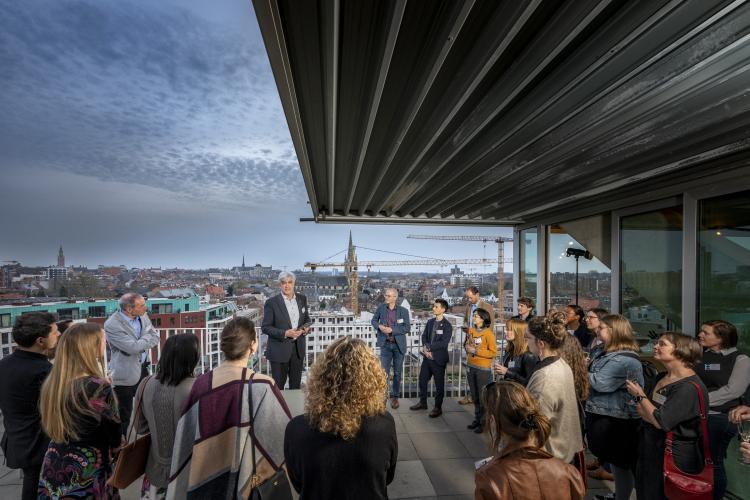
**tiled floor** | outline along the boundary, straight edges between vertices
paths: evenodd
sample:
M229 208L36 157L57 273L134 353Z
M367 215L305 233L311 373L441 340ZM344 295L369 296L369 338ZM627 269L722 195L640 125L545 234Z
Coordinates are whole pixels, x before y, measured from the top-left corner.
M490 455L487 438L467 430L465 426L473 420L473 409L458 405L454 399L444 400L443 415L435 419L428 418L428 411L410 411L408 407L414 404L414 400L402 399L399 410L389 410L395 419L399 445L399 459L394 480L388 488L389 498L394 499L472 499L474 488L474 464L476 460ZM0 500L20 497L21 477L20 472L0 465ZM613 483L590 479L587 499L593 499L595 494L609 493L613 488ZM300 414L303 410L302 394L298 391L286 391L285 396L293 414ZM140 481L136 481L131 487L121 492L122 500L136 500L139 496ZM0 464L5 463L0 451ZM0 418L0 434L3 429Z

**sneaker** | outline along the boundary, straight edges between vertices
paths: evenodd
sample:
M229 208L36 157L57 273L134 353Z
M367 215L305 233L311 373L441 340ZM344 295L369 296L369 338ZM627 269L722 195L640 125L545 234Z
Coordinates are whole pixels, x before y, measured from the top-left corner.
M480 423L476 421L473 421L471 424L467 425L467 429L472 430L481 427Z
M466 396L458 401L458 404L464 405L473 404L473 401L470 395L468 393Z
M415 410L413 411L422 410L426 410L428 407L426 403L427 402L419 402L415 404L411 406L410 405L410 410Z
M614 481L614 477L612 473L605 470L605 469L601 468L596 470L588 472L589 477L594 479L601 480Z
M391 399L391 407L392 409L396 409L400 406L398 398L394 397L392 398Z
M481 434L483 431L483 429L481 425L479 425L472 431L477 434Z
M436 418L442 415L442 411L441 408L433 408L433 410L429 413L429 417L432 418Z

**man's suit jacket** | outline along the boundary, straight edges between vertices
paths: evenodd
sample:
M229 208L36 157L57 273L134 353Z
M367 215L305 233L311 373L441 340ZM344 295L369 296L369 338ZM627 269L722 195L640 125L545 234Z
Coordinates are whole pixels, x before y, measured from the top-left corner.
M3 413L5 431L2 437L1 445L9 468L23 468L42 464L49 440L42 430L38 404L42 384L53 367L44 355L18 349L0 361L0 409Z
M291 319L284 302L283 293L266 300L264 307L264 315L262 325L262 332L268 336L268 341L265 356L270 362L288 363L294 353L299 359L303 359L306 353L306 335L301 335L295 340L285 337L286 330L300 327L306 323L311 323L306 297L301 294L295 294L299 312L299 320L297 325L291 325Z
M104 326L106 338L111 350L111 358L108 369L112 372L112 382L114 386L132 386L138 384L141 376L141 353L150 349L158 344L160 339L159 334L153 326L147 314L141 315L141 335L138 339L134 330L118 310L107 319Z
M392 334L401 353L406 354L406 336L410 330L410 323L409 312L406 308L396 305L397 316L396 314L397 323L393 326L393 330ZM387 304L383 303L378 306L372 318L371 323L376 333L376 346L382 348L386 342L387 335L378 328L379 324L387 325Z
M432 330L432 325L437 321L436 318L431 318L427 323L421 337L421 342L423 346L428 347L433 357L433 361L440 366L446 366L449 360L448 349L452 334L452 326L448 320L444 318L439 322L436 328L436 334L433 342L429 342Z
M486 310L489 314L491 319L491 323L489 327L494 333L495 314L491 304L485 301L480 299L478 303L477 302L477 307ZM470 316L471 308L471 303L467 303L465 310L464 317L464 326L471 328L474 327L473 322Z

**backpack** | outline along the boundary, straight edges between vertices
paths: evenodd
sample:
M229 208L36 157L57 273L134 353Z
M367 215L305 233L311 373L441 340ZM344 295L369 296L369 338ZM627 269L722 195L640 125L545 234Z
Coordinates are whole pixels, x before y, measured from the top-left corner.
M639 360L642 366L644 382L644 386L643 388L646 395L650 398L656 385L659 372L655 365L651 361L643 360L636 352L624 352L619 355L628 356Z

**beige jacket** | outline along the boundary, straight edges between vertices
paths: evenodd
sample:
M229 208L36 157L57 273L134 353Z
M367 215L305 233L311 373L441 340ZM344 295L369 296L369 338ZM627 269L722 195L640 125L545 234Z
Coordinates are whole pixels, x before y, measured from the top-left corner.
M528 382L527 389L532 396L536 399L542 412L550 419L552 426L550 438L545 447L548 452L567 463L572 461L576 453L583 449L583 441L581 431L578 406L576 395L572 370L562 358L545 358L537 367Z

